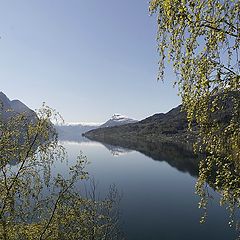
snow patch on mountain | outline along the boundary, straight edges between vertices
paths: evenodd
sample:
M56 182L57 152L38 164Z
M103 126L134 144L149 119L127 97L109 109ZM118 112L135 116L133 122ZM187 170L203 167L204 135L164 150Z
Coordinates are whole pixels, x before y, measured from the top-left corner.
M101 127L99 128L110 127L121 125L132 123L134 123L138 121L134 119L132 119L130 118L120 114L114 114L109 120L100 126Z
M119 114L115 114L110 118L113 120L120 121L124 121L129 119L131 119L123 115Z

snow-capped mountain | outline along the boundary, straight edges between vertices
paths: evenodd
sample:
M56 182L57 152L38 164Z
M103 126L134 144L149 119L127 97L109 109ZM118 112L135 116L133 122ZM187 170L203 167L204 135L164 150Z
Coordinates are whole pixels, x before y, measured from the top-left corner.
M109 120L100 126L100 128L109 127L117 126L126 124L138 122L138 121L127 117L120 114L114 114Z
M122 125L136 122L138 121L119 114L114 114L110 119L103 124L101 123L69 123L62 125L56 125L55 127L58 133L59 139L65 141L83 141L86 139L81 136L85 133L91 130L93 130L99 128L109 127Z

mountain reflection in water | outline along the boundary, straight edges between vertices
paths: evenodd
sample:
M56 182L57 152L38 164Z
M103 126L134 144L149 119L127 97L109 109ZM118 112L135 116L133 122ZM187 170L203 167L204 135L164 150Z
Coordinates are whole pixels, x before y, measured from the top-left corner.
M74 159L74 155L81 151L86 155L90 163L87 169L99 183L99 193L103 194L108 185L114 183L123 195L120 204L123 223L123 230L126 234L126 239L135 240L140 240L151 239L156 240L160 239L174 240L178 239L191 240L213 239L224 240L234 240L235 233L233 228L229 228L228 223L228 214L225 208L219 207L219 195L209 188L209 192L213 197L209 206L207 223L202 225L199 222L203 211L198 208L199 198L195 193L195 185L198 173L198 160L190 150L183 146L171 144L158 144L144 141L132 143L112 142L102 143L94 141L84 142L73 142L69 141L64 144L71 158ZM114 155L119 152L125 154ZM62 172L65 169L63 165Z
M139 152L157 161L165 161L171 166L182 172L186 172L193 176L198 176L198 167L199 161L197 157L193 152L191 146L182 145L171 143L160 142L140 141L120 141L108 140L105 142L100 142L109 149L117 149L118 147L122 152L124 148L126 152L127 151L134 150Z

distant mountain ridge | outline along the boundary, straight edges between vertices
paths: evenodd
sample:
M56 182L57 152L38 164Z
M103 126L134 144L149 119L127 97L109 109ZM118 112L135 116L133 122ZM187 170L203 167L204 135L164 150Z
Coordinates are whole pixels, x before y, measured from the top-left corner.
M180 105L166 113L161 113L155 114L145 119L138 122L123 125L104 128L100 128L89 131L83 135L90 139L111 144L117 144L117 142L121 142L125 141L129 143L138 141L163 142L177 142L181 143L190 141L190 136L188 132L188 124L186 114L187 113L181 110L182 106Z
M10 117L12 117L18 114L20 114L24 113L27 117L32 118L33 118L37 117L36 113L19 100L11 100L2 92L0 92L0 111L1 117L3 120L7 120Z
M138 121L127 117L120 114L114 114L111 118L104 123L103 124L89 123L69 123L61 125L55 125L55 129L57 130L59 139L65 141L84 141L84 138L81 136L86 132L100 128L106 128L116 126L118 126L131 123L135 123Z
M197 136L198 130L199 129L195 121L192 124L192 131L189 131L186 111L182 110L182 105L179 105L168 112L155 114L141 121L135 123L112 127L95 129L85 133L84 136L92 140L114 145L123 147L127 147L131 149L137 149L137 143L141 142L158 144L163 143L172 143L182 145L190 149ZM240 99L240 94L239 90L234 92L224 93L218 93L210 98L216 99L222 107L219 111L214 112L210 116L215 123L218 123L222 126L229 124L234 110L233 104L236 99Z
M55 124L55 128L58 134L58 136L59 140L66 141L76 141L76 142L80 141L84 141L84 139L82 136L83 133L97 128L99 126L94 125L80 124L81 123L75 124L76 123L72 124L56 125Z

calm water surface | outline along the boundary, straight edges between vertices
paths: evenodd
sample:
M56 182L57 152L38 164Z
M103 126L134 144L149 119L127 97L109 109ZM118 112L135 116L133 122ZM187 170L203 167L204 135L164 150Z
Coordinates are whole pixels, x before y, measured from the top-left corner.
M114 183L122 194L121 206L123 229L128 240L201 240L205 239L218 240L230 240L236 237L235 231L228 226L228 213L224 208L219 206L217 194L214 194L214 200L209 204L208 217L206 224L200 224L199 220L202 212L198 207L199 198L195 193L196 176L194 176L196 171L192 165L182 166L182 161L175 160L171 161L171 156L164 154L157 161L139 152L127 150L95 142L64 142L69 158L69 165L73 164L80 151L84 154L91 163L87 166L87 170L98 182L98 191L104 193L108 191L109 185ZM57 171L65 172L68 167L64 164L58 163L55 167ZM172 156L177 156L177 153Z

